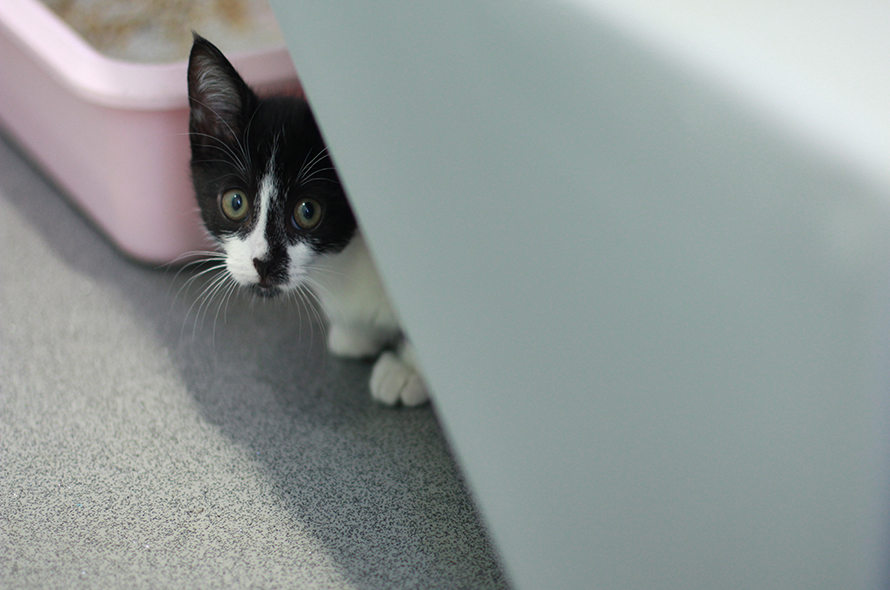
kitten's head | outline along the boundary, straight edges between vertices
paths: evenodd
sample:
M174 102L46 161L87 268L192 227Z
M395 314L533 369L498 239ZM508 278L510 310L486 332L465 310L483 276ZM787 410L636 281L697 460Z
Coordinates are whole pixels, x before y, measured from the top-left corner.
M191 171L195 190L204 224L226 255L226 269L236 282L262 295L270 296L300 287L308 270L319 257L342 251L356 232L356 222L309 106L305 100L291 97L258 97L246 84L230 63L214 45L196 34L188 65L188 85L190 108Z

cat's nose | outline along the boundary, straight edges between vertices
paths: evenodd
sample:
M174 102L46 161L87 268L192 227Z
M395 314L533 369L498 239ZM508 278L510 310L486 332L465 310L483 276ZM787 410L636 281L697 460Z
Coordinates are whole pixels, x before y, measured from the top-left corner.
M272 265L272 260L262 260L258 258L254 258L253 263L259 275L260 280L264 281L268 278Z

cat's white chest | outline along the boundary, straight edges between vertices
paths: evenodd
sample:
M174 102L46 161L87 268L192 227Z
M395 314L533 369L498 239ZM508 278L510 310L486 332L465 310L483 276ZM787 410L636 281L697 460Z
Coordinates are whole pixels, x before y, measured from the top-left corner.
M329 320L329 347L337 354L354 357L370 356L379 352L380 348L393 342L399 335L399 322L386 294L385 289L362 236L358 233L342 252L322 257L309 273L311 282Z

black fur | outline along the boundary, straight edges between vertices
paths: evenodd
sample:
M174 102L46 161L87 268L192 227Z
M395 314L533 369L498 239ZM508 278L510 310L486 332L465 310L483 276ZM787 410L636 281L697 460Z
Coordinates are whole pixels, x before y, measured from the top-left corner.
M356 231L356 221L309 105L304 99L287 96L258 96L244 81L231 64L213 44L195 34L188 67L188 85L190 108L191 171L194 188L204 223L210 233L218 239L235 234L245 236L254 228L258 216L260 183L271 165L279 184L279 198L271 205L266 231L272 259L261 261L273 284L276 273L287 267L286 246L303 240L319 253L339 252L349 243ZM320 224L311 230L302 230L291 221L294 205L307 196L321 204L323 213ZM220 203L222 195L230 189L239 189L247 195L250 213L242 222L233 222L223 214ZM275 147L274 161L269 162Z

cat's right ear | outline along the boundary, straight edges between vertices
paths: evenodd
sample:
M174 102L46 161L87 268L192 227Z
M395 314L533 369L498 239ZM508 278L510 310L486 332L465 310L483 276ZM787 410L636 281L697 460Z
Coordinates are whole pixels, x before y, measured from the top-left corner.
M244 122L244 113L252 99L253 93L235 69L218 48L196 33L193 33L194 41L189 57L188 72L188 91L190 107L190 131L194 142L200 137L217 137L236 139L239 135Z

